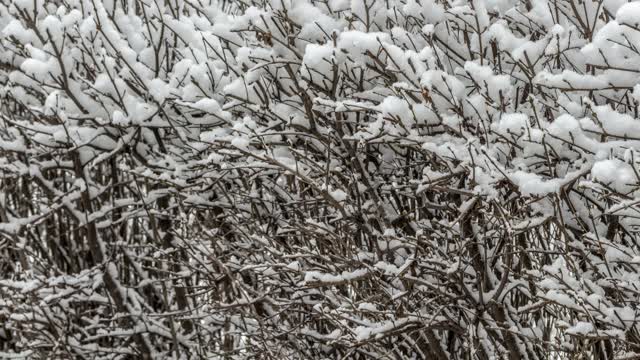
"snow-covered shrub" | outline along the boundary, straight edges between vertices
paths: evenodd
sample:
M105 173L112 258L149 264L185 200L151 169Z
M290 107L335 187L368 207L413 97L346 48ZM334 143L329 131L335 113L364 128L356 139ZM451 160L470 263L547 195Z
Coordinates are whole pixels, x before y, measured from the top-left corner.
M637 110L640 99L640 2L586 0L460 1L433 0L0 0L0 356L43 359L256 358L280 359L351 358L497 359L633 358L639 353L640 209L640 121Z

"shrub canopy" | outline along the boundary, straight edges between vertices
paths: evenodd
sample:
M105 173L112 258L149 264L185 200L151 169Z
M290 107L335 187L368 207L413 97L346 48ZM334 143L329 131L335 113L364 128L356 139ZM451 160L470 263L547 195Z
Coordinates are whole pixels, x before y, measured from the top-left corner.
M233 358L298 359L631 359L639 353L640 201L640 121L637 114L640 97L640 3L611 0L271 0L0 0L0 358L69 359Z

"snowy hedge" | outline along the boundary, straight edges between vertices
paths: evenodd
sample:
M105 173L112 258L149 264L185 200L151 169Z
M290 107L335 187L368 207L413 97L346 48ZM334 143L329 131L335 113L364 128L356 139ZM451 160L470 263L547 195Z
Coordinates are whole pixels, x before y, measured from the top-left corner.
M640 357L640 233L640 118L640 2L599 0L0 0L0 358L67 359L254 358L277 359L631 359Z

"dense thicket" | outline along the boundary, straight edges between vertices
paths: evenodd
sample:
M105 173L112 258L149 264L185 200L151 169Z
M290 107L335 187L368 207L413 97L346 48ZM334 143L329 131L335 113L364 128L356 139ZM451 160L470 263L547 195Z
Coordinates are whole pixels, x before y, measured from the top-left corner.
M0 0L0 358L65 359L235 358L294 359L640 359L640 288L640 164L636 148L640 148L640 3L617 0L233 0Z

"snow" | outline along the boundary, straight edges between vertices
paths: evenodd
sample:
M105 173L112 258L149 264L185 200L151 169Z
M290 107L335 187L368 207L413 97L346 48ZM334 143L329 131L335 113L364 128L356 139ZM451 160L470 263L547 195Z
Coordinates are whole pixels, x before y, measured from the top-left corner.
M464 94L464 85L457 79L444 72L436 70L429 70L422 74L421 84L431 90L439 90L445 97L452 96L457 99L462 97Z
M579 321L575 325L571 327L566 330L566 333L577 335L586 335L594 331L594 327L592 323Z
M300 271L301 269L300 263L297 261L295 261L288 264L287 267L288 268L294 271Z
M358 310L363 311L369 311L374 312L372 311L377 311L377 308L375 304L367 303L360 303L358 306Z
M444 16L444 10L442 5L432 0L424 0L419 2L415 0L408 0L402 9L403 13L414 16L423 16L428 24L426 25L432 25L437 23L443 20Z
M312 271L306 272L304 280L305 283L311 283L316 282L328 284L357 280L366 276L370 272L366 269L358 269L350 272L348 271L343 271L341 274L337 275L330 274Z
M511 90L511 80L509 75L494 75L493 70L488 66L481 65L476 62L467 61L464 66L464 69L470 77L483 88L491 99L499 99L501 95L506 98Z
M335 201L340 202L344 202L347 198L348 196L346 192L340 189L334 189L336 190L329 191L329 194Z
M557 192L559 189L561 184L558 179L545 180L542 176L534 173L529 173L521 171L517 171L511 174L510 178L514 183L518 185L523 194L528 195L544 195L550 193Z
M30 350L26 350L28 351L23 351L18 353L14 353L0 352L0 358L7 359L26 359L30 358L34 351Z
M629 2L619 7L616 13L615 17L617 22L621 24L625 24L633 26L637 26L640 25L640 4L637 2Z
M309 69L310 75L313 78L318 76L318 74L326 74L330 72L333 66L332 63L337 62L338 60L336 48L326 44L325 45L315 44L308 44L305 49L303 60L303 64ZM315 71L316 73L311 72L311 70Z
M630 260L630 256L621 249L617 248L613 246L609 246L606 250L605 257L609 262L622 262Z
M617 159L609 159L595 162L592 168L591 175L594 180L604 183L625 192L628 191L637 180L633 168L627 163Z
M390 275L396 275L400 273L400 269L394 265L393 264L389 264L385 262L379 262L374 265L375 269L376 268L383 271L385 274Z
M367 52L374 54L378 53L381 44L386 43L391 41L390 37L388 33L372 32L367 33L359 31L345 31L340 34L336 45L341 49L348 51L350 56L355 60L356 64L365 65L373 61L367 56Z
M499 122L492 124L492 129L502 134L507 135L513 134L516 135L522 134L529 126L529 118L526 114L517 113L515 114L505 114L501 116Z
M374 324L374 326L360 326L355 329L356 341L364 341L370 339L374 339L383 335L387 332L389 332L407 325L412 323L412 319L408 318L401 318L399 319L386 321Z
M160 79L157 78L150 81L148 86L150 90L150 93L158 103L163 103L167 98L171 96L172 88L167 83Z
M17 140L13 141L5 141L0 139L0 149L7 151L21 152L25 152L27 148L22 140L22 139Z

